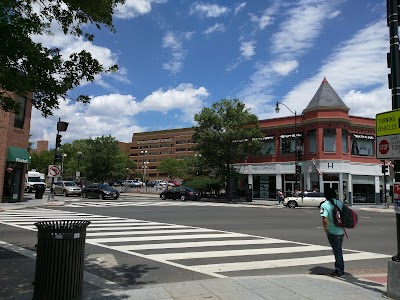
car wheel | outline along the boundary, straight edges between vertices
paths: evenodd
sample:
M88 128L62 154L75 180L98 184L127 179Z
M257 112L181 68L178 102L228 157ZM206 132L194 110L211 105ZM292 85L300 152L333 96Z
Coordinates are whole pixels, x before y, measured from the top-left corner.
M68 195L67 191L64 191L63 193L65 197L68 197Z
M32 188L29 188L28 191L28 193L32 193Z
M82 196L83 198L87 198L87 194L84 192L82 192Z
M118 199L118 196L115 196L114 198L115 200Z
M186 199L185 195L181 195L180 200L182 201L186 201Z
M104 194L100 193L99 196L100 199L104 200L105 198Z
M289 201L287 205L287 207L292 208L296 208L297 204L295 201Z
M165 194L161 194L161 198L162 200L166 200L166 195Z

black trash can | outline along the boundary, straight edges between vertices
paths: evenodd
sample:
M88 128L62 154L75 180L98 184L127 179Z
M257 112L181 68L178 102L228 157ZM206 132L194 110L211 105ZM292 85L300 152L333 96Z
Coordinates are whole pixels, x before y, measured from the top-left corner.
M42 199L43 197L43 196L45 189L45 185L36 185L35 190L35 199Z
M64 221L46 221L38 222L34 224L38 229L38 237L36 265L34 287L33 300L55 299L60 300L77 300L82 299L83 276L84 270L84 257L85 247L86 227L92 222L80 220L68 220Z

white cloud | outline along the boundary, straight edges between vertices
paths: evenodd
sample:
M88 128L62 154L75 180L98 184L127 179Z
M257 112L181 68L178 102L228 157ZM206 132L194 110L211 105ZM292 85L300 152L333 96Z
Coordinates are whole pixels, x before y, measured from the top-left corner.
M228 13L229 12L229 8L215 4L209 4L200 2L196 2L194 3L193 3L190 10L190 14L194 14L197 13L202 16L205 17L219 17Z
M245 41L247 42L242 42L240 49L241 55L246 59L248 59L255 55L255 41Z
M280 31L274 34L272 42L272 52L286 58L292 58L303 54L314 44L316 39L322 33L323 24L326 20L326 11L331 11L334 5L327 1L322 2L314 0L304 0L288 11L288 19L280 25Z
M187 51L183 47L183 41L191 38L194 32L183 32L178 34L171 32L167 32L162 41L162 48L170 49L172 54L172 58L167 62L162 65L164 69L174 74L175 74L181 71L183 67L183 60L185 59Z
M238 14L241 10L243 10L247 3L246 2L242 2L242 3L236 5L234 9L234 15Z
M341 11L339 10L335 10L335 11L331 13L328 17L328 19L332 19L337 17L337 16L341 14Z
M203 33L207 35L215 32L223 32L225 31L225 27L224 25L220 23L216 23L216 24L210 27L203 32Z
M160 89L154 92L150 95L145 98L141 104L141 107L144 111L147 110L164 112L165 113L170 110L177 109L183 111L185 115L181 115L182 120L193 120L193 114L199 111L203 105L203 99L209 95L208 91L204 87L196 88L189 84L181 84L174 89L164 90Z
M297 68L298 66L299 65L297 60L288 60L286 61L276 61L271 63L271 67L272 67L274 71L280 75L285 76L287 75Z
M115 12L115 17L123 19L127 19L137 17L137 16L146 14L150 12L152 8L152 4L162 4L167 2L167 0L125 0L125 3L121 5L121 4L116 7Z
M317 74L301 83L288 93L284 100L286 104L295 109L304 109L314 95L321 83L322 79L326 76L327 80L346 104L347 106L351 107L351 114L355 114L366 117L374 117L376 113L389 110L391 106L390 91L388 88L387 77L389 70L386 65L386 53L388 46L387 35L386 20L381 20L370 25L359 31L347 41L337 47L330 57L326 59L326 63L320 69Z

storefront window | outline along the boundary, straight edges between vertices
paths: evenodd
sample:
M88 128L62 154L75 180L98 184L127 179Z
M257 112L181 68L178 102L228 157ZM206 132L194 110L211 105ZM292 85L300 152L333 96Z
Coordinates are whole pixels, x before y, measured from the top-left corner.
M353 135L351 139L351 153L352 155L365 156L374 156L374 136L363 135L359 134L353 134Z
M324 151L327 152L336 152L336 130L334 129L324 129Z
M352 178L353 192L352 196L352 200L354 204L359 203L363 204L364 203L375 203L375 192L374 177L372 176L353 175Z

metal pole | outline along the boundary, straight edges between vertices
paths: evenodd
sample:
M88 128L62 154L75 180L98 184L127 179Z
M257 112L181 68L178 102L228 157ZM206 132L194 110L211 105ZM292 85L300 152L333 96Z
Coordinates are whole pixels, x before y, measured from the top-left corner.
M298 165L298 148L297 143L298 145L297 134L297 112L295 111L295 146L295 184L294 191L296 192L297 187L298 183L298 178L299 174L297 173ZM296 196L295 194L294 196Z
M385 172L383 174L383 196L384 204L384 208L387 208L388 207L387 204L386 186L386 168L385 160L382 160L383 164L383 169Z
M389 27L390 39L390 50L391 72L390 81L392 92L392 110L400 108L400 67L399 39L398 32L398 13L397 0L387 0L387 16L388 14L387 22ZM394 261L400 262L400 214L396 213L397 242L397 255L393 256L392 259Z

